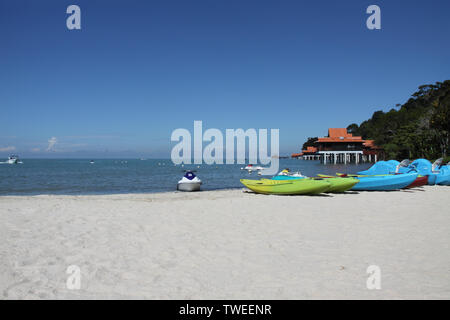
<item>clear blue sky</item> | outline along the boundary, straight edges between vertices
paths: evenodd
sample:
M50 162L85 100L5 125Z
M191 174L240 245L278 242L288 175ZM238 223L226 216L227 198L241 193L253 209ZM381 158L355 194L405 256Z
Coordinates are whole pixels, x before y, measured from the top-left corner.
M368 118L377 110L388 110L396 104L405 102L418 86L450 78L450 0L414 1L320 1L203 0L163 1L128 1L62 0L46 1L0 0L0 157L16 152L25 157L122 157L127 155L141 157L169 157L171 148L170 135L175 128L192 128L194 120L203 120L205 128L280 128L281 153L289 154L298 150L308 136L325 136L329 127L344 127L353 122L359 123ZM366 29L366 7L374 3L381 7L382 30ZM67 30L66 25L66 7L75 3L81 7L81 30Z

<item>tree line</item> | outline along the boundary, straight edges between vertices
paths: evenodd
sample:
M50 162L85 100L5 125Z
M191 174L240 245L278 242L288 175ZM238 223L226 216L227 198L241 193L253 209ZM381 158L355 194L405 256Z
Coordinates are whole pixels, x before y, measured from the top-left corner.
M431 160L441 157L446 158L449 154L450 120L450 79L445 81L420 86L407 102L402 105L398 104L388 112L376 111L370 119L363 121L360 125L353 123L347 127L348 132L356 136L361 136L365 139L373 139L377 145L383 148L388 159L406 159L426 158ZM302 147L313 146L318 138L309 138Z

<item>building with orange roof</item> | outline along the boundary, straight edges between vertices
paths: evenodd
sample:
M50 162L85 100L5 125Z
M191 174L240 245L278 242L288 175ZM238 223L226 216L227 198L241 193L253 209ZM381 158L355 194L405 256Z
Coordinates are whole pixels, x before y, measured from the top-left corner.
M319 159L325 164L330 162L339 163L355 162L356 163L368 161L377 160L382 152L382 149L376 146L373 140L365 140L360 136L354 136L348 132L346 128L328 128L328 136L318 138L315 147L307 147L307 150L303 150L301 154L295 154L304 159Z

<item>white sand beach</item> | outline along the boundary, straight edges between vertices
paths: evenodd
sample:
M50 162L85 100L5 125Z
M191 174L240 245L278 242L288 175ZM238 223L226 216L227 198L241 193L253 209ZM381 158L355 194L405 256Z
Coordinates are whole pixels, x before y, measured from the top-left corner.
M390 192L367 192L311 196L268 196L232 190L191 193L178 193L75 196L0 196L0 299L309 299L450 299L450 187L428 186L419 189ZM370 290L366 288L367 267L375 264L381 269L381 290ZM81 273L81 289L67 289L67 268L71 265L79 266Z

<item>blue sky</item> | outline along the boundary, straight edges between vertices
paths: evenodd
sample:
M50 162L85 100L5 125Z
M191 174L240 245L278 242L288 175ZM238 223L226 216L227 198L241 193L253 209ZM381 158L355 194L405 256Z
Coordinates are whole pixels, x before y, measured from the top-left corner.
M405 102L418 86L450 78L450 1L266 1L256 0L126 1L64 0L46 1L0 0L0 157L16 152L25 157L169 157L172 146L170 135L175 128L192 129L194 120L203 120L204 128L280 128L280 153L289 154L298 150L307 137L326 135L328 127L344 127L353 122L360 123L378 110L388 110L397 104ZM367 30L365 9L373 3L381 7L381 30ZM67 30L66 25L66 9L71 3L81 7L81 30Z

